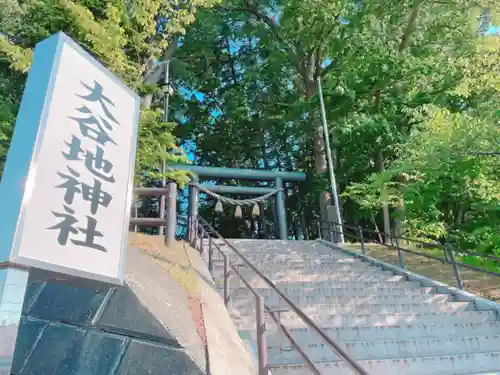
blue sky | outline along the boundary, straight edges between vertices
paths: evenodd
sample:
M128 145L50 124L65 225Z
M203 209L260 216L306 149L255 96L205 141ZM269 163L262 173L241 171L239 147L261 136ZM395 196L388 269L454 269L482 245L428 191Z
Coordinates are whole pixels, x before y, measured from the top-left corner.
M494 35L500 35L500 26L492 26L494 25L490 26L489 30L488 30L487 34Z

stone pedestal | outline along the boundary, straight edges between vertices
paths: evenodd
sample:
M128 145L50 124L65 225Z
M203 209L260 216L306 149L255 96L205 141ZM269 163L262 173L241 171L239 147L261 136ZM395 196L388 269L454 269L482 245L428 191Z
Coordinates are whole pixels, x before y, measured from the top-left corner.
M10 375L18 332L28 278L28 271L19 269L10 268L0 269L0 375Z

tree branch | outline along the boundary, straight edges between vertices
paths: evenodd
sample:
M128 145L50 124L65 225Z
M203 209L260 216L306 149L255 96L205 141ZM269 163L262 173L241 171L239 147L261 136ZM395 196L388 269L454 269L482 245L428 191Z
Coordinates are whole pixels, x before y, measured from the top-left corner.
M254 16L259 20L263 22L273 33L280 43L281 42L283 44L293 63L300 72L300 59L294 46L287 42L284 37L280 33L276 24L271 18L258 9L258 7L254 5L248 0L244 0L245 7L237 8L219 7L229 12L239 12L248 13Z
M466 155L479 156L499 156L500 158L500 151L496 152L467 152L463 153Z
M407 22L407 25L403 33L399 47L399 51L401 52L407 48L409 44L411 35L415 27L416 20L418 15L419 9L421 3L419 0L413 7Z

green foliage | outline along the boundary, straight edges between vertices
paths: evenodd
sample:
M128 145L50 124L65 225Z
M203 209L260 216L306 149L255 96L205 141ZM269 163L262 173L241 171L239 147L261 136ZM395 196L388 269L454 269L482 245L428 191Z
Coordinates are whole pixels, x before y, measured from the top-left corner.
M159 180L163 178L164 174L162 173L163 161L167 163L187 163L187 160L181 150L176 144L176 138L171 134L176 123L167 123L160 121L161 113L157 110L141 110L141 126L139 130L138 143L138 148L136 158L136 163L141 174L136 176L137 184L145 179ZM189 182L188 175L182 171L175 171L167 174L166 177L174 180L183 185Z
M488 252L498 246L498 241L489 234L498 232L498 163L499 158L491 155L500 152L498 103L499 67L499 37L487 37L478 33L478 18L488 6L492 22L498 23L498 5L490 1L459 1L441 2L384 0L356 6L354 1L292 0L227 0L215 10L202 11L185 36L174 71L178 84L203 94L174 101L174 107L188 122L177 133L187 144L196 143L198 163L206 165L253 168L257 167L305 170L309 179L286 200L291 216L295 217L304 206L306 217L310 222L318 217L317 200L320 193L329 189L318 128L320 119L316 92L318 76L322 76L338 183L342 196L344 218L347 222L371 226L381 225L380 208L388 203L393 221L410 234L451 240L464 249L479 249L479 243L493 243ZM328 66L323 62L328 58L334 61Z
M0 76L0 80L11 80L21 87L24 75L29 69L34 47L39 41L59 31L63 31L76 40L113 72L123 79L125 83L143 95L157 94L159 91L156 82L144 82L144 77L151 72L152 63L162 58L172 40L177 43L175 35L185 33L185 27L193 22L196 9L215 4L217 0L194 0L181 3L160 0L136 0L132 1L118 0L107 1L97 0L48 0L19 2L15 0L4 0L0 5L0 57L8 62L10 68L8 76ZM172 124L162 124L159 112L146 108L142 111L138 144L139 148L137 160L137 183L142 183L141 178L145 176L159 178L163 177L155 167L161 158L170 161L185 161L176 145ZM8 141L0 146L0 159L4 160L22 90L14 90L16 97L12 97L5 89L0 94L0 138ZM186 180L186 173L177 172L166 176L183 184ZM161 19L167 20L162 24L158 24Z

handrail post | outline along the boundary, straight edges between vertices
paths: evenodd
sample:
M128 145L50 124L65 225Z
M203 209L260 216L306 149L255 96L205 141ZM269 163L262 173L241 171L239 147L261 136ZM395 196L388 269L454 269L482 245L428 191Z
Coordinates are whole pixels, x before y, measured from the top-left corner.
M177 222L177 211L176 207L177 203L177 185L174 181L169 181L167 187L168 185L167 207L167 212L165 234L165 244L170 245L175 242Z
M402 269L406 268L405 267L404 262L404 257L403 253L400 248L399 244L399 240L395 230L393 232L393 236L391 236L391 241L392 243L392 238L394 238L398 255L399 264Z
M188 216L187 225L187 237L186 239L189 244L193 243L192 242L192 218Z
M453 248L451 244L447 244L447 249L448 249L455 276L457 283L457 287L461 290L463 290L463 282L461 276L460 271L456 262L455 256Z
M360 240L361 244L362 252L365 256L366 253L365 245L364 240L364 236L363 229L359 224L358 228Z
M266 327L264 313L264 298L261 296L256 296L256 313L257 335L258 359L259 375L268 375L268 365L267 348L266 331Z
M194 242L195 224L194 217L190 216L188 219L188 240L191 246L192 245L194 244Z
M318 225L318 238L321 239L322 239L322 235L321 231L322 229L322 225L321 220L318 220L317 227Z
M196 245L198 234L198 221L196 217L194 217L193 220L193 227L192 242L192 246L195 247L196 247Z
M199 239L199 251L203 256L204 248L204 237L205 235L203 227L200 224L199 228L200 232Z
M208 259L208 266L210 274L213 276L213 240L211 236L209 236L209 240Z
M443 252L444 258L447 263L450 263L450 261L448 253L448 249L445 247L444 249L443 247Z
M224 279L224 286L223 284L224 290L224 304L227 306L229 302L229 260L227 255L223 253L224 263L224 276L223 281Z

